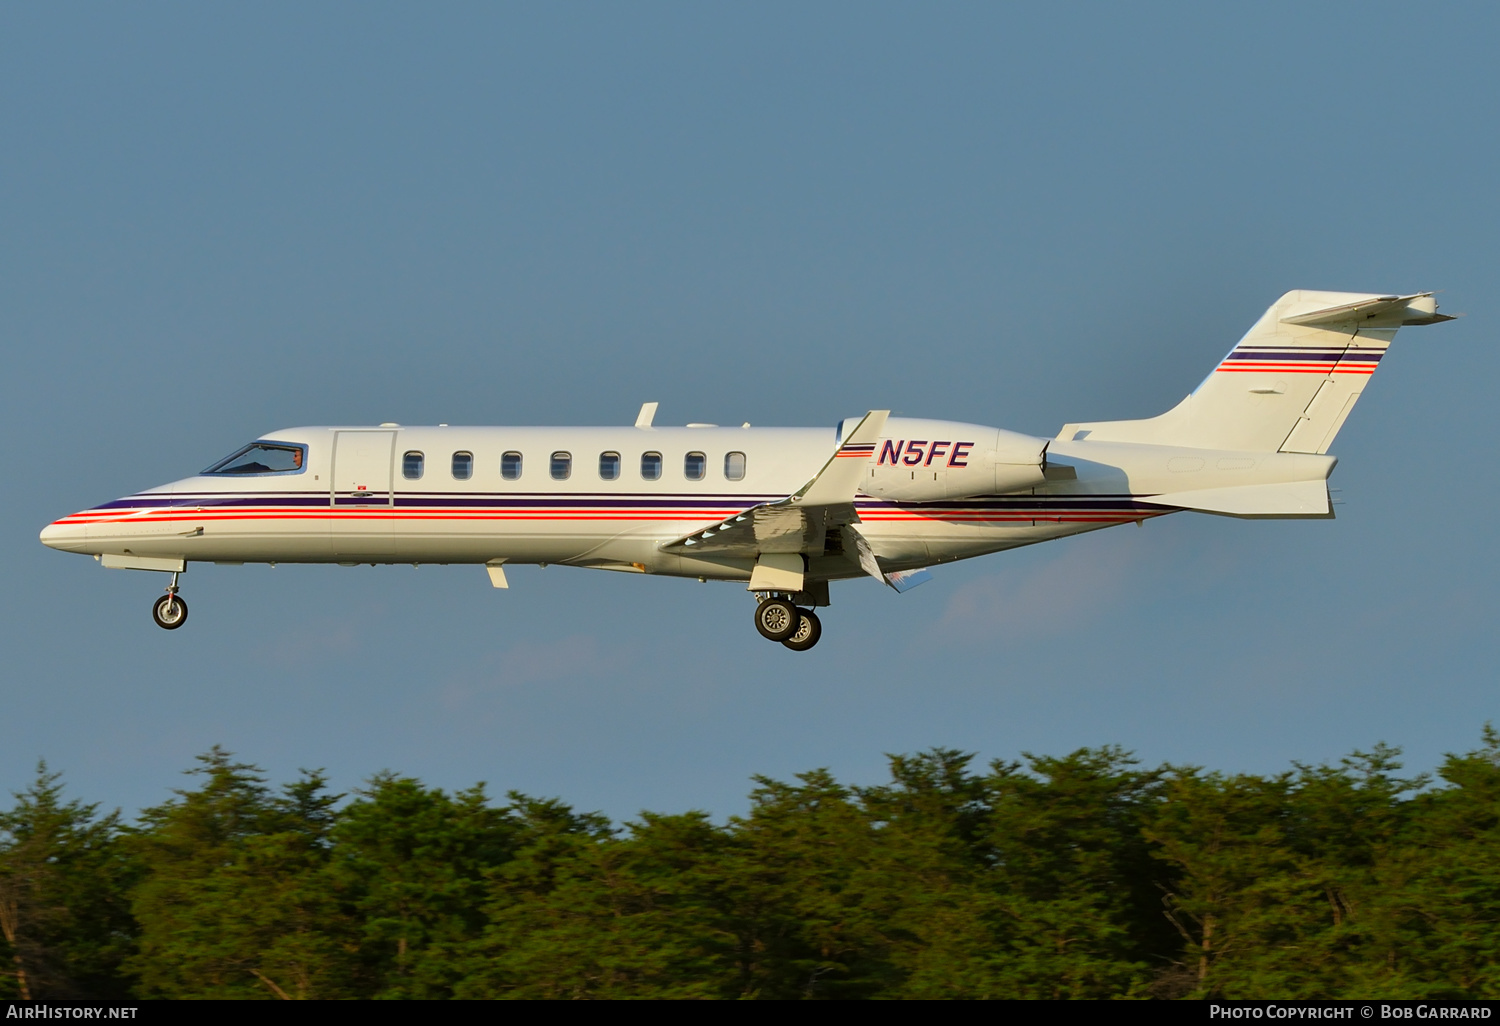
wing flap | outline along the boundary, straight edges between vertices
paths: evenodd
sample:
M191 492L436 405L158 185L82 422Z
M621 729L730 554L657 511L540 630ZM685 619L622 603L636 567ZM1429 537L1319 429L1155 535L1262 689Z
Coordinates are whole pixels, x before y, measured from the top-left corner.
M844 528L845 549L852 547L856 553L860 567L870 576L888 585L899 593L903 593L931 579L931 575L926 568L915 569L886 573L881 567L868 542L853 525Z

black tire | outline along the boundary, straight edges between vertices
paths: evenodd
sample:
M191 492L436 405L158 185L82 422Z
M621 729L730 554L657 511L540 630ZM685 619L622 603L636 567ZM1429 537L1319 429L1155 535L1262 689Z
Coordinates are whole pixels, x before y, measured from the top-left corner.
M180 596L170 594L160 597L153 606L152 613L153 619L159 627L169 630L175 630L184 624L188 616L188 610L186 602Z
M821 627L820 620L812 610L799 610L800 618L798 629L781 642L784 646L794 651L805 651L815 646L821 637Z
M794 634L800 625L799 609L785 599L769 598L759 604L755 612L755 627L764 638L779 643Z

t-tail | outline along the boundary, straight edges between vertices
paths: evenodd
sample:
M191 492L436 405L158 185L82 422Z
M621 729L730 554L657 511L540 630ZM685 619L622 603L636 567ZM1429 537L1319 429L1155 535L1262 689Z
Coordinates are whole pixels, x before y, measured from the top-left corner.
M1206 449L1314 454L1326 453L1401 326L1434 324L1454 318L1439 313L1432 293L1393 295L1294 290L1280 297L1197 389L1171 410L1150 419L1067 424L1057 439L1136 443Z

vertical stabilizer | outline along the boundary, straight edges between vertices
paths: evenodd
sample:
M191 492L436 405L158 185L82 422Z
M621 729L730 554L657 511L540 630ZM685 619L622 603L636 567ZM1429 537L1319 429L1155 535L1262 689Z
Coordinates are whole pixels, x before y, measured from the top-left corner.
M1058 439L1126 442L1248 451L1325 453L1401 325L1428 325L1453 318L1438 313L1431 292L1408 295L1364 294L1298 290L1286 293L1263 316L1195 391L1173 409L1152 419L1070 424L1059 433Z

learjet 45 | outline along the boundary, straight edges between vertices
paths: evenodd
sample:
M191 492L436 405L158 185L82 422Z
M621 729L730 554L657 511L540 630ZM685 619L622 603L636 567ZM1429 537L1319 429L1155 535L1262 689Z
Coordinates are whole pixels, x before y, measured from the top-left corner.
M63 517L42 530L41 541L52 548L91 555L106 567L165 572L170 583L152 608L157 625L176 630L189 615L178 581L189 563L483 564L494 587L507 588L506 564L549 564L740 583L758 599L753 622L762 636L799 652L817 644L832 581L872 577L902 592L926 579L931 566L1185 510L1245 518L1330 518L1330 446L1400 327L1444 322L1431 293L1388 295L1298 290L1283 295L1187 398L1154 419L1066 424L1052 440L979 425L868 412L825 429L653 425L656 403L647 403L631 427L306 427L268 433L198 474Z

